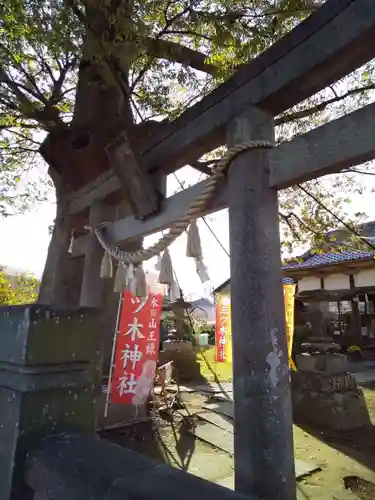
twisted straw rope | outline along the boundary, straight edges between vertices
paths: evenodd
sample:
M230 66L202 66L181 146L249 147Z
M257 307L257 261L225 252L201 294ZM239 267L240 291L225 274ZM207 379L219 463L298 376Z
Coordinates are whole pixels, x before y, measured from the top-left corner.
M187 229L192 220L198 218L213 195L220 181L223 179L230 164L239 154L252 149L261 148L268 149L274 147L271 142L261 140L257 140L235 146L227 151L219 161L214 169L212 174L208 179L204 189L191 204L189 208L183 217L172 225L168 233L164 235L153 245L146 249L141 249L134 252L127 252L122 250L117 246L107 243L100 227L84 226L95 234L101 246L115 259L121 262L125 265L133 264L137 265L161 253Z

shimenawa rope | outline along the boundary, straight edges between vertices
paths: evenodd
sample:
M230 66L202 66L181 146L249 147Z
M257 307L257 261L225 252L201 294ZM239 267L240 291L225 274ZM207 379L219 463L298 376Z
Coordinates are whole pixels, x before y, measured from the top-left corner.
M237 145L227 151L219 161L214 169L212 174L207 180L205 188L192 203L183 217L172 225L168 233L164 235L153 245L146 249L141 249L134 252L127 252L122 250L117 246L107 243L101 228L109 223L105 223L96 227L89 226L85 226L86 229L92 231L105 251L115 259L119 261L126 266L130 264L138 265L144 261L148 260L164 251L173 242L187 229L192 220L198 218L213 195L219 183L224 177L227 170L230 164L239 154L251 149L255 149L259 148L266 149L271 149L274 145L270 141L257 140L246 143Z

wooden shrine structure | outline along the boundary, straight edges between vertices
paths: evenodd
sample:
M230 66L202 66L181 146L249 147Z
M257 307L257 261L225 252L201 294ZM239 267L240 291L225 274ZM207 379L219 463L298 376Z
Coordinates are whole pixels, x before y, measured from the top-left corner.
M375 103L363 108L268 150L248 150L233 160L226 179L205 213L229 207L235 411L235 474L236 494L195 479L188 479L158 470L142 463L138 470L148 470L151 485L147 488L144 480L135 485L131 481L134 470L123 465L120 473L116 460L131 460L125 451L108 451L105 444L82 437L56 438L30 454L26 468L26 482L35 492L35 499L79 499L91 491L94 498L126 498L130 490L139 499L160 493L166 498L187 498L184 489L190 494L241 498L240 492L251 498L268 500L296 500L288 361L285 341L283 299L280 278L280 248L277 191L307 180L339 171L375 158ZM275 119L279 114L340 79L375 57L375 15L374 0L328 0L321 8L260 56L242 67L235 75L169 125L161 135L153 137L141 152L142 172L134 172L120 140L114 154L123 159L122 169L108 170L69 197L70 214L90 214L87 219L92 226L105 220L106 208L113 196L133 174L135 214L116 221L104 232L111 244L129 241L167 228L184 214L189 205L205 186L206 180L164 200L160 212L148 217L155 209L151 187L173 171L196 160L220 145L227 144L229 148L255 140L274 141ZM58 354L52 342L49 350L38 351L35 342L24 342L25 349L16 353L8 340L2 340L2 320L0 326L0 361L25 367L33 366L34 372L24 368L17 383L7 382L16 399L35 390L28 378L44 372L44 384L51 379L51 392L44 396L43 405L48 404L48 394L55 394L54 401L58 401L57 386L66 384L74 349L76 372L80 376L92 360L87 352L79 351L72 336L68 336L69 343ZM77 238L72 258L84 255L85 261L80 305L85 308L99 307L101 285L99 270L102 251L94 235L88 234ZM31 412L23 399L14 418L6 419L7 439L12 441L9 452L14 464L7 463L8 475L0 487L0 500L17 497L11 493L24 475L23 455L35 442L22 440L21 451L13 452L21 438L14 430L14 423L26 418L38 419L38 413ZM77 418L84 410L87 421L93 405L83 406L83 386L90 391L91 381L74 389L62 427L67 430L90 429L84 418ZM26 339L38 321L25 323L24 318L38 312L24 312L13 319ZM94 454L109 456L104 472L97 476L99 467ZM47 367L52 363L60 363L62 376L53 378ZM71 471L78 460L86 485ZM86 316L82 315L75 322L77 330L85 325ZM46 418L45 434L57 433ZM177 488L179 481L190 482L188 486L169 491L172 483ZM140 178L147 184L147 196L141 189ZM92 380L97 380L97 372L88 370ZM44 333L39 331L38 342L42 342ZM36 353L30 362L29 349ZM30 435L29 427L25 426L24 434ZM52 480L46 473L53 468Z

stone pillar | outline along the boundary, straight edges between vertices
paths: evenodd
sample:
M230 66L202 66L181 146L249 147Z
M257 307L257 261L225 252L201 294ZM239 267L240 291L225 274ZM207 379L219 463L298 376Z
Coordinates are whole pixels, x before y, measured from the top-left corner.
M96 315L93 310L83 309L71 310L54 310L47 306L34 305L5 307L0 308L0 500L28 500L32 498L31 493L23 482L23 467L26 454L39 438L47 435L70 431L95 432L95 406L99 381L97 368L98 348L98 323Z
M281 500L295 500L296 494L293 449L292 418L283 298L280 269L281 264L279 232L277 192L269 187L269 169L268 152L264 150L253 150L240 155L233 161L228 174L228 189L231 265L231 298L234 390L234 424L235 486L237 491L266 499ZM234 119L229 126L227 134L229 147L258 139L274 141L274 131L273 118L260 110L250 109Z
M102 298L104 285L103 281L100 277L100 268L103 255L103 249L97 240L96 236L90 232L88 238L85 255L81 292L80 307L95 307L100 308L102 304ZM95 226L102 222L107 222L112 220L112 213L113 209L107 205L97 202L90 207L89 225Z

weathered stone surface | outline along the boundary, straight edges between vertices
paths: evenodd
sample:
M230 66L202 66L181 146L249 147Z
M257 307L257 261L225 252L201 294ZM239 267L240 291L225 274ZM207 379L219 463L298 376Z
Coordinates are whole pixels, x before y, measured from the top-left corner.
M182 471L155 462L147 457L92 436L86 435L62 435L49 438L40 443L39 448L29 454L26 469L26 482L36 493L36 498L54 500L123 500L130 499L147 500L153 498L167 500L188 500L201 498L207 500L255 500L255 496L245 496Z
M173 362L173 376L179 380L183 381L200 380L201 377L200 372L200 365L197 360L196 354L194 352L174 350L167 351L161 351L159 354L159 360L161 364L171 361Z
M292 390L319 392L325 393L344 392L357 389L357 383L355 377L349 373L344 373L332 374L298 371L296 372L292 372L291 376Z
M292 390L292 397L294 418L297 423L308 423L333 430L353 430L368 425L370 421L365 401L362 391L358 389L345 392L326 393L309 391L307 392L300 390L296 391Z
M22 479L24 457L27 450L42 436L69 430L95 430L96 397L100 387L100 373L97 361L99 357L98 342L98 320L96 311L90 309L64 310L54 310L45 306L33 305L5 307L0 308L0 409L0 500L12 499L21 500L30 498L30 492L26 489Z
M319 353L336 353L340 352L341 348L339 344L334 343L331 341L326 342L321 339L318 341L314 341L310 339L301 345L302 350L303 352L312 353L316 352Z
M296 360L297 369L300 371L311 372L316 372L321 373L323 372L332 374L337 373L343 373L347 371L347 356L340 354L303 354L301 355L297 355Z
M296 422L313 424L333 430L349 430L363 427L369 423L369 416L362 391L358 387L354 376L346 372L347 366L347 357L339 354L312 354L310 355L298 355L296 362L298 371L291 374L293 411Z

